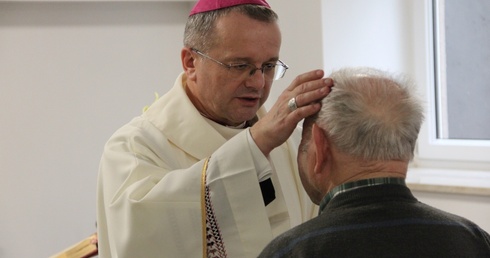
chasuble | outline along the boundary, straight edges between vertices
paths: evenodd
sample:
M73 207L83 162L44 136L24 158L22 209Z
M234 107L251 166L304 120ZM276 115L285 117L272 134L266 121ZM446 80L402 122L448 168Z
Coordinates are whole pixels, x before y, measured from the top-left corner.
M144 113L116 131L106 144L100 163L97 199L97 216L100 257L202 257L203 247L202 232L201 177L205 159L209 158L205 179L209 203L208 208L212 214L221 246L228 257L256 257L269 241L288 229L316 216L318 209L311 201L302 187L296 164L297 147L300 139L300 132L296 131L288 141L265 157L252 140L248 129L232 129L215 123L202 116L187 97L183 84L184 76L183 72L177 79L173 88L149 107ZM266 206L260 188L258 174L269 172L274 188L276 198ZM257 115L259 119L266 112L262 106Z

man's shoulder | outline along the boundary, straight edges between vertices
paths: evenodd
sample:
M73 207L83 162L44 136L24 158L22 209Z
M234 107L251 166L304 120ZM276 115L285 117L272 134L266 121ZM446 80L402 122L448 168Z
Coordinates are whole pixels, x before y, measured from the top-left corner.
M259 257L288 257L294 252L300 250L308 249L308 246L315 243L314 241L309 241L311 237L317 234L319 229L321 229L317 223L320 218L316 217L312 219L301 224L296 226L280 235L272 240L263 251Z

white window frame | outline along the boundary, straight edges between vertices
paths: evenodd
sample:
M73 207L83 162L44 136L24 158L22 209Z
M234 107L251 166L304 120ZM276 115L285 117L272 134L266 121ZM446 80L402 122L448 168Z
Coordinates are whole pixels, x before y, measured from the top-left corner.
M424 64L417 67L416 78L418 84L426 102L426 116L420 132L416 156L414 163L414 167L445 168L463 170L481 170L490 172L490 141L478 140L464 140L442 139L437 139L437 110L435 105L436 95L436 87L440 87L438 92L443 92L444 84L444 69L437 74L435 72L435 68L436 62L435 58L437 38L435 36L434 32L438 33L440 39L444 42L444 31L434 27L433 16L443 17L441 10L445 0L426 0L424 4L425 19L421 19L425 24L424 46L419 53L423 53L420 60ZM445 56L443 52L442 55L438 55L438 63L444 63ZM439 24L439 28L444 28L444 24L442 20ZM436 76L440 76L437 80L441 85L436 85ZM439 102L439 108L443 108Z

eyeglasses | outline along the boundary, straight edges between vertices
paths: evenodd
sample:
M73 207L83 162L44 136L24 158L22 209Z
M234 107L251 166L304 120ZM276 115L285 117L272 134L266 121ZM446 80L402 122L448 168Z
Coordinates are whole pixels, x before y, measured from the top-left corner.
M273 62L264 64L259 68L252 64L247 63L235 64L225 64L207 55L196 49L192 48L191 50L196 53L203 57L208 59L228 69L230 73L235 79L239 80L246 79L246 77L254 75L257 70L261 71L267 81L279 80L279 79L283 78L289 66L280 60Z

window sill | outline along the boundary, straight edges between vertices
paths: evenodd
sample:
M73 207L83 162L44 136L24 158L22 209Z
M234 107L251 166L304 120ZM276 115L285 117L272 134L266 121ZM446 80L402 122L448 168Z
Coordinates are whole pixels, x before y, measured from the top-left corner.
M406 181L409 188L414 191L437 192L443 193L462 194L484 196L490 196L490 171L467 171L459 170L439 169L409 168Z

